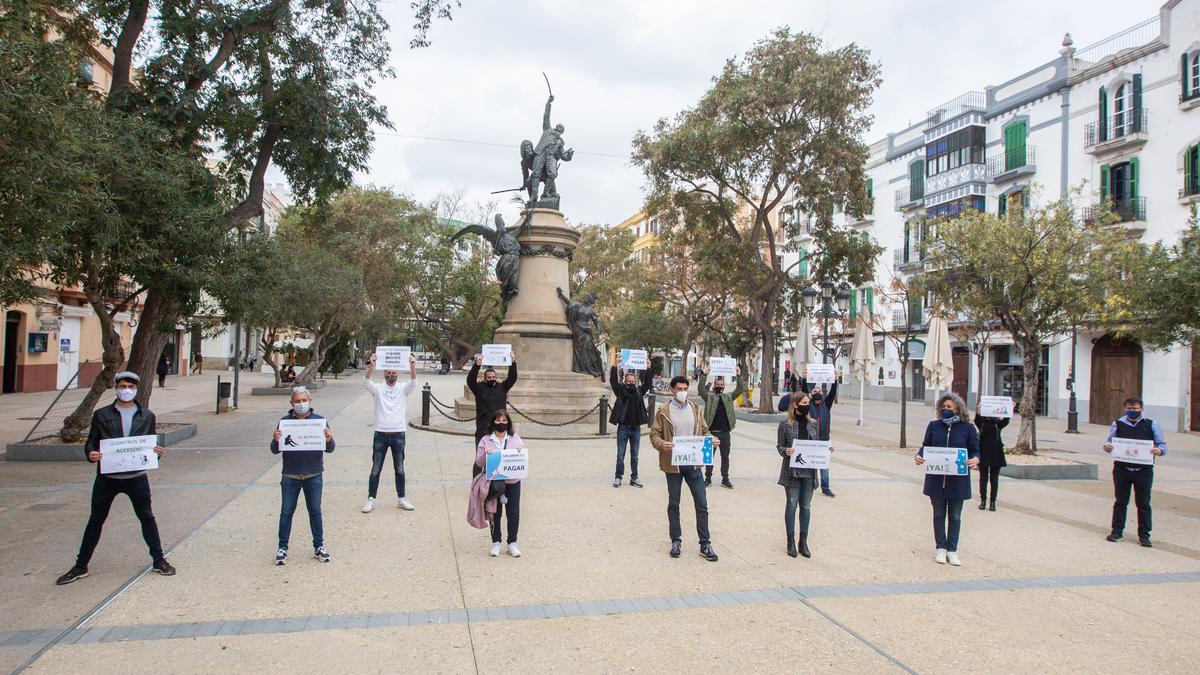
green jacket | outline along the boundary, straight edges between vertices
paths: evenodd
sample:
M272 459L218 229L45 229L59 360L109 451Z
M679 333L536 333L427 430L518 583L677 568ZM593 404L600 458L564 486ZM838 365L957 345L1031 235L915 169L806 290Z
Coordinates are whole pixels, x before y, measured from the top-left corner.
M727 388L718 396L713 395L707 385L707 374L702 373L700 378L699 389L700 394L705 403L704 408L704 416L706 425L711 425L715 417L718 401L723 401L731 430L737 425L735 400L744 392L743 378L737 378L734 390L730 393Z

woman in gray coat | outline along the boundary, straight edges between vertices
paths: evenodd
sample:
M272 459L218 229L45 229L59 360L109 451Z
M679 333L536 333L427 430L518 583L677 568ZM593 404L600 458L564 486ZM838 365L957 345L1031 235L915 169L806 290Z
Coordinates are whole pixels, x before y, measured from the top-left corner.
M790 459L793 452L792 444L794 440L812 440L817 438L817 420L811 416L811 400L808 394L797 392L787 409L788 419L779 423L777 434L777 450L782 459L778 484L784 487L787 499L785 510L785 520L787 536L787 554L793 558L798 554L810 559L811 553L807 541L811 515L811 498L819 479L816 469L799 469L790 467ZM799 509L800 530L798 543L794 532Z

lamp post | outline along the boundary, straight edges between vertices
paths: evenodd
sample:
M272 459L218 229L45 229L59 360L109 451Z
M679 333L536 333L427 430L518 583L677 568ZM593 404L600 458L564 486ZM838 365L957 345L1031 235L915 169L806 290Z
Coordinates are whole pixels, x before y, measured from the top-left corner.
M849 294L845 289L841 289L834 295L834 283L828 280L824 280L819 283L820 291L810 286L805 288L802 292L803 303L806 311L813 316L819 316L824 319L823 335L822 363L829 363L829 325L832 320L845 314L849 303ZM821 310L815 310L816 301L818 294L822 300ZM835 301L837 306L837 313L834 312L831 301Z
M1067 385L1069 392L1069 405L1067 417L1068 423L1066 433L1076 434L1080 433L1078 427L1078 414L1075 381L1076 383L1076 355L1078 327L1073 325L1072 330L1071 353L1071 362L1070 371L1067 381Z

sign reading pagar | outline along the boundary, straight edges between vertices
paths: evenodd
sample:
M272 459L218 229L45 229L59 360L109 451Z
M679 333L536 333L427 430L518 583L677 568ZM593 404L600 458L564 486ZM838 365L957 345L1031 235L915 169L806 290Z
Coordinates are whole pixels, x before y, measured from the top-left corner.
M1111 454L1113 461L1150 465L1154 464L1154 457L1152 453L1155 444L1152 440L1145 440L1113 437L1110 442L1113 447Z
M387 370L408 370L411 353L411 347L407 346L378 346L375 351L377 368Z
M510 344L486 344L481 347L482 361L482 365L487 366L510 366L512 362L511 356L512 352L512 348Z
M102 454L100 465L100 473L107 474L158 469L158 456L154 451L157 441L157 435L145 435L106 439L99 440L99 449Z
M794 440L792 445L793 451L788 465L793 468L810 469L828 469L830 465L831 442L827 441Z
M528 470L528 448L524 447L518 448L510 448L506 447L487 455L486 469L491 479L496 480L518 480L527 478Z
M279 428L282 434L278 444L281 451L324 451L326 444L324 433L328 422L324 419L285 419L279 421Z
M671 465L684 466L713 465L713 436L675 436L672 440L674 447L671 452Z
M979 414L985 417L1004 418L1012 418L1014 409L1014 403L1012 398L1007 396L981 396L979 406Z
M935 475L964 476L968 475L969 469L967 465L968 453L965 448L954 448L930 446L924 446L923 451L925 473Z
M621 367L627 370L635 370L640 371L648 369L648 355L646 350L630 349L621 349L620 353Z

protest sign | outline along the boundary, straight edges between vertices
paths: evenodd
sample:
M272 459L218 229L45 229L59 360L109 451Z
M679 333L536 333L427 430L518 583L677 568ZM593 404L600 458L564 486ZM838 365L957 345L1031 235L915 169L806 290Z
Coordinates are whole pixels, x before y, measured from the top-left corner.
M965 476L970 472L967 465L968 455L966 448L954 448L930 446L924 446L923 451L925 473L935 475Z
M321 451L325 450L326 440L324 434L327 424L326 419L284 419L279 422L281 437L278 444L281 451Z
M102 474L107 474L146 470L158 468L158 455L153 451L157 443L157 435L143 435L99 440L99 449L102 454L100 470Z
M410 370L409 361L411 354L411 347L405 346L378 346L375 351L376 361L376 368L387 370Z
M794 453L790 456L789 466L793 468L814 469L826 469L830 468L831 446L830 441L794 440L792 446Z
M806 381L810 384L823 385L833 385L836 381L835 365L830 364L807 364L807 372Z
M649 366L648 359L648 355L646 350L629 349L621 349L620 354L621 367L627 370L636 370L638 371L647 370Z
M672 440L675 446L671 451L672 465L683 466L713 465L713 436L675 436Z
M1154 456L1152 452L1155 443L1151 440L1145 440L1113 437L1110 442L1113 447L1111 454L1113 461L1150 465L1154 464Z
M482 357L482 365L487 366L510 366L512 363L511 356L512 348L510 344L484 344L481 349Z
M487 455L487 464L486 469L491 479L519 480L527 478L528 470L528 447L516 448L506 447Z
M1007 396L981 396L979 406L979 414L985 417L1004 418L1012 418L1014 409L1014 403L1012 398Z
M709 371L708 376L710 381L722 376L728 382L736 380L736 359L732 357L709 357Z

